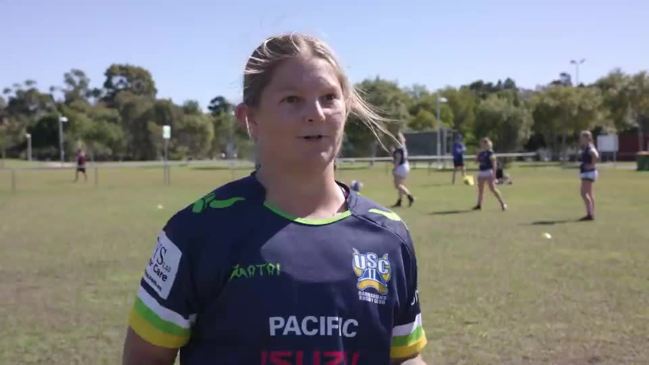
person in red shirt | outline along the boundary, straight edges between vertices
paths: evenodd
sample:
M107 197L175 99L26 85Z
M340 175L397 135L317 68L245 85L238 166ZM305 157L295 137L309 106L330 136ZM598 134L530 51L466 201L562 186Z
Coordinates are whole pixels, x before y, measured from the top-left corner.
M79 173L80 171L84 176L84 181L87 181L86 166L86 157L85 153L82 149L78 149L77 151L76 158L76 163L75 180L73 181L77 182L78 181Z

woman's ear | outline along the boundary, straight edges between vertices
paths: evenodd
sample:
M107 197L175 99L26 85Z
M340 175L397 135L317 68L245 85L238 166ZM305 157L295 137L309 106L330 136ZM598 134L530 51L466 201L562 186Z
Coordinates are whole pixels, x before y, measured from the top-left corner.
M244 103L240 103L235 110L235 115L237 119L242 126L247 132L250 139L256 142L256 122L253 115L251 108Z

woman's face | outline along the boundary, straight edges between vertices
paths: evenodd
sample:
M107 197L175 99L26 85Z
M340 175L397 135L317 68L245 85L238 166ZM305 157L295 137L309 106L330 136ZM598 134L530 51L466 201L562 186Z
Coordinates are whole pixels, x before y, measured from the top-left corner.
M250 131L256 141L262 165L266 162L278 163L287 168L303 169L309 167L321 168L332 163L341 145L346 117L346 107L342 89L334 68L325 60L315 57L299 57L283 61L276 67L269 83L262 92L259 105L248 112Z

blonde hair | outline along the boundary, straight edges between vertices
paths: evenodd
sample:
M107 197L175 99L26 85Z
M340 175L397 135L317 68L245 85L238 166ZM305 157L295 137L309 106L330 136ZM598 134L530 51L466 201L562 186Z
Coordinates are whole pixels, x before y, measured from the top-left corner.
M346 117L353 114L360 119L362 123L370 129L385 150L385 147L379 136L383 134L396 141L395 137L385 128L385 123L391 121L379 115L375 109L362 98L359 92L351 85L331 48L322 41L312 36L296 33L291 33L270 37L261 43L253 52L246 63L243 82L243 103L254 108L259 105L263 90L269 84L275 70L280 63L288 59L300 57L316 57L324 60L332 66L340 83L346 107Z
M591 134L591 132L587 130L584 130L580 132L580 137L584 137L588 139L589 142L593 142L592 132Z
M481 143L486 143L489 149L493 149L493 142L488 137L484 137L481 139Z

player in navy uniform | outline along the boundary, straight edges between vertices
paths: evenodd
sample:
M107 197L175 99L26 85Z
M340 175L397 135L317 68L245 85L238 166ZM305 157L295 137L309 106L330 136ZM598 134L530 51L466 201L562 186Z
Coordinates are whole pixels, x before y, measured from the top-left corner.
M464 162L464 155L466 148L462 140L462 136L458 134L455 139L452 150L454 167L452 178L452 183L455 184L456 174L457 171L460 170L463 178L466 176L466 172Z
M410 170L406 145L406 140L404 134L400 132L398 134L399 145L395 146L392 152L393 160L393 179L394 185L398 192L398 201L391 207L401 207L402 202L402 198L405 194L411 207L414 202L414 197L405 185L405 180L406 180Z
M421 317L417 287L417 268L414 248L406 226L396 214L368 200L334 179L333 161L341 145L345 123L349 113L355 113L366 123L385 131L382 121L362 100L350 84L328 47L317 39L299 33L269 38L254 51L246 66L243 101L235 113L256 143L261 168L250 176L220 187L174 215L159 234L154 251L145 270L130 318L123 358L124 364L173 364L179 351L182 365L207 364L303 365L348 364L423 364L420 353L426 343Z
M488 184L489 188L494 194L498 200L503 211L507 210L507 205L504 201L500 192L495 186L496 172L496 157L493 151L493 146L492 141L486 137L480 140L481 150L476 158L479 165L478 182L478 200L477 205L472 209L476 210L480 210L482 206L484 189L484 185Z
M599 159L599 155L597 150L593 144L593 139L590 131L583 131L580 133L581 157L580 171L581 185L581 195L586 207L587 215L580 219L583 221L587 221L594 220L595 208L595 201L592 187L598 176L598 172L596 168L596 163Z

